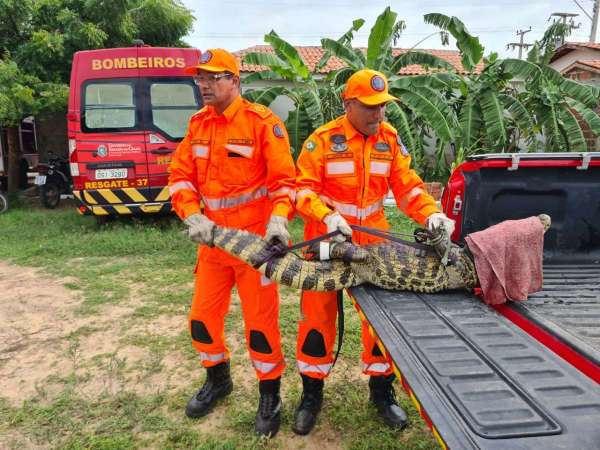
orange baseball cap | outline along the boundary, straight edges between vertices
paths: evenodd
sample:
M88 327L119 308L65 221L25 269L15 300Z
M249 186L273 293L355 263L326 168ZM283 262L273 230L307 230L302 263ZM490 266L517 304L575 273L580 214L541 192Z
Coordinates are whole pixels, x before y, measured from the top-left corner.
M356 72L347 80L346 87L342 95L343 99L352 99L354 98L367 105L376 105L399 99L388 93L388 85L386 77L383 73L369 69L364 69Z
M184 70L185 74L196 75L198 70L203 70L211 72L230 72L239 77L240 71L238 63L234 55L223 49L220 49L209 49L201 53L199 60L198 65L186 67Z

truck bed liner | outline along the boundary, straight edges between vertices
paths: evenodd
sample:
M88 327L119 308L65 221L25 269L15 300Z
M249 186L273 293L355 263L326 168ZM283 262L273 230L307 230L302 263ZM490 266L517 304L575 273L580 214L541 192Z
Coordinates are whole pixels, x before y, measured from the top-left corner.
M600 389L598 385L476 297L461 292L431 295L388 291L368 286L359 286L351 290L352 297L376 333L385 351L389 353L402 382L444 447L482 449L557 449L561 448L600 449Z
M562 265L554 264L544 266L544 286L541 292L531 295L526 302L518 303L509 302L508 307L570 347L600 369L600 264L574 264Z

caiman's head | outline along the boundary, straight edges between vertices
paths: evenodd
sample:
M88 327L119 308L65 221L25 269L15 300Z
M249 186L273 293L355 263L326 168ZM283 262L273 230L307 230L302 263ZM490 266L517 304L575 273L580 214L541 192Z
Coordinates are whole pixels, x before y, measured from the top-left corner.
M550 228L551 224L551 218L549 215L545 214L539 214L538 217L543 226L544 230L544 233Z

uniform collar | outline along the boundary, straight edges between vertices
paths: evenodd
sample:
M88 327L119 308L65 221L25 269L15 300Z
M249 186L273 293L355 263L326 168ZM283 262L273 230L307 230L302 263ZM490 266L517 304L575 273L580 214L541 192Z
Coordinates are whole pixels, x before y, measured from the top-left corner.
M241 96L242 95L238 95L232 102L223 112L221 116L225 117L228 122L232 122L231 121L239 109L242 104L243 100ZM210 113L210 118L215 118L219 117L219 116L213 106L207 106Z

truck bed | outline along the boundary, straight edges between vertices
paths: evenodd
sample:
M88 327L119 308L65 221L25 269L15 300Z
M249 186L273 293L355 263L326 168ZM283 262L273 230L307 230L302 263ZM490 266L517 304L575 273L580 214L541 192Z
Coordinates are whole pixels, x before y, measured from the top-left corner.
M572 264L549 264L544 267L544 283L542 292L531 295L527 301L518 303L511 302L504 307L498 308L501 313L578 367L583 372L600 384L600 264L590 264L574 263Z
M388 291L369 286L360 286L350 290L353 299L370 324L382 347L392 357L397 375L424 418L428 422L443 448L460 449L600 449L600 388L598 384L476 297L462 292L439 294L421 294ZM552 290L552 280L560 280L560 268L547 268L546 289L532 303L533 311ZM563 298L586 299L580 295ZM579 336L585 336L578 324Z

